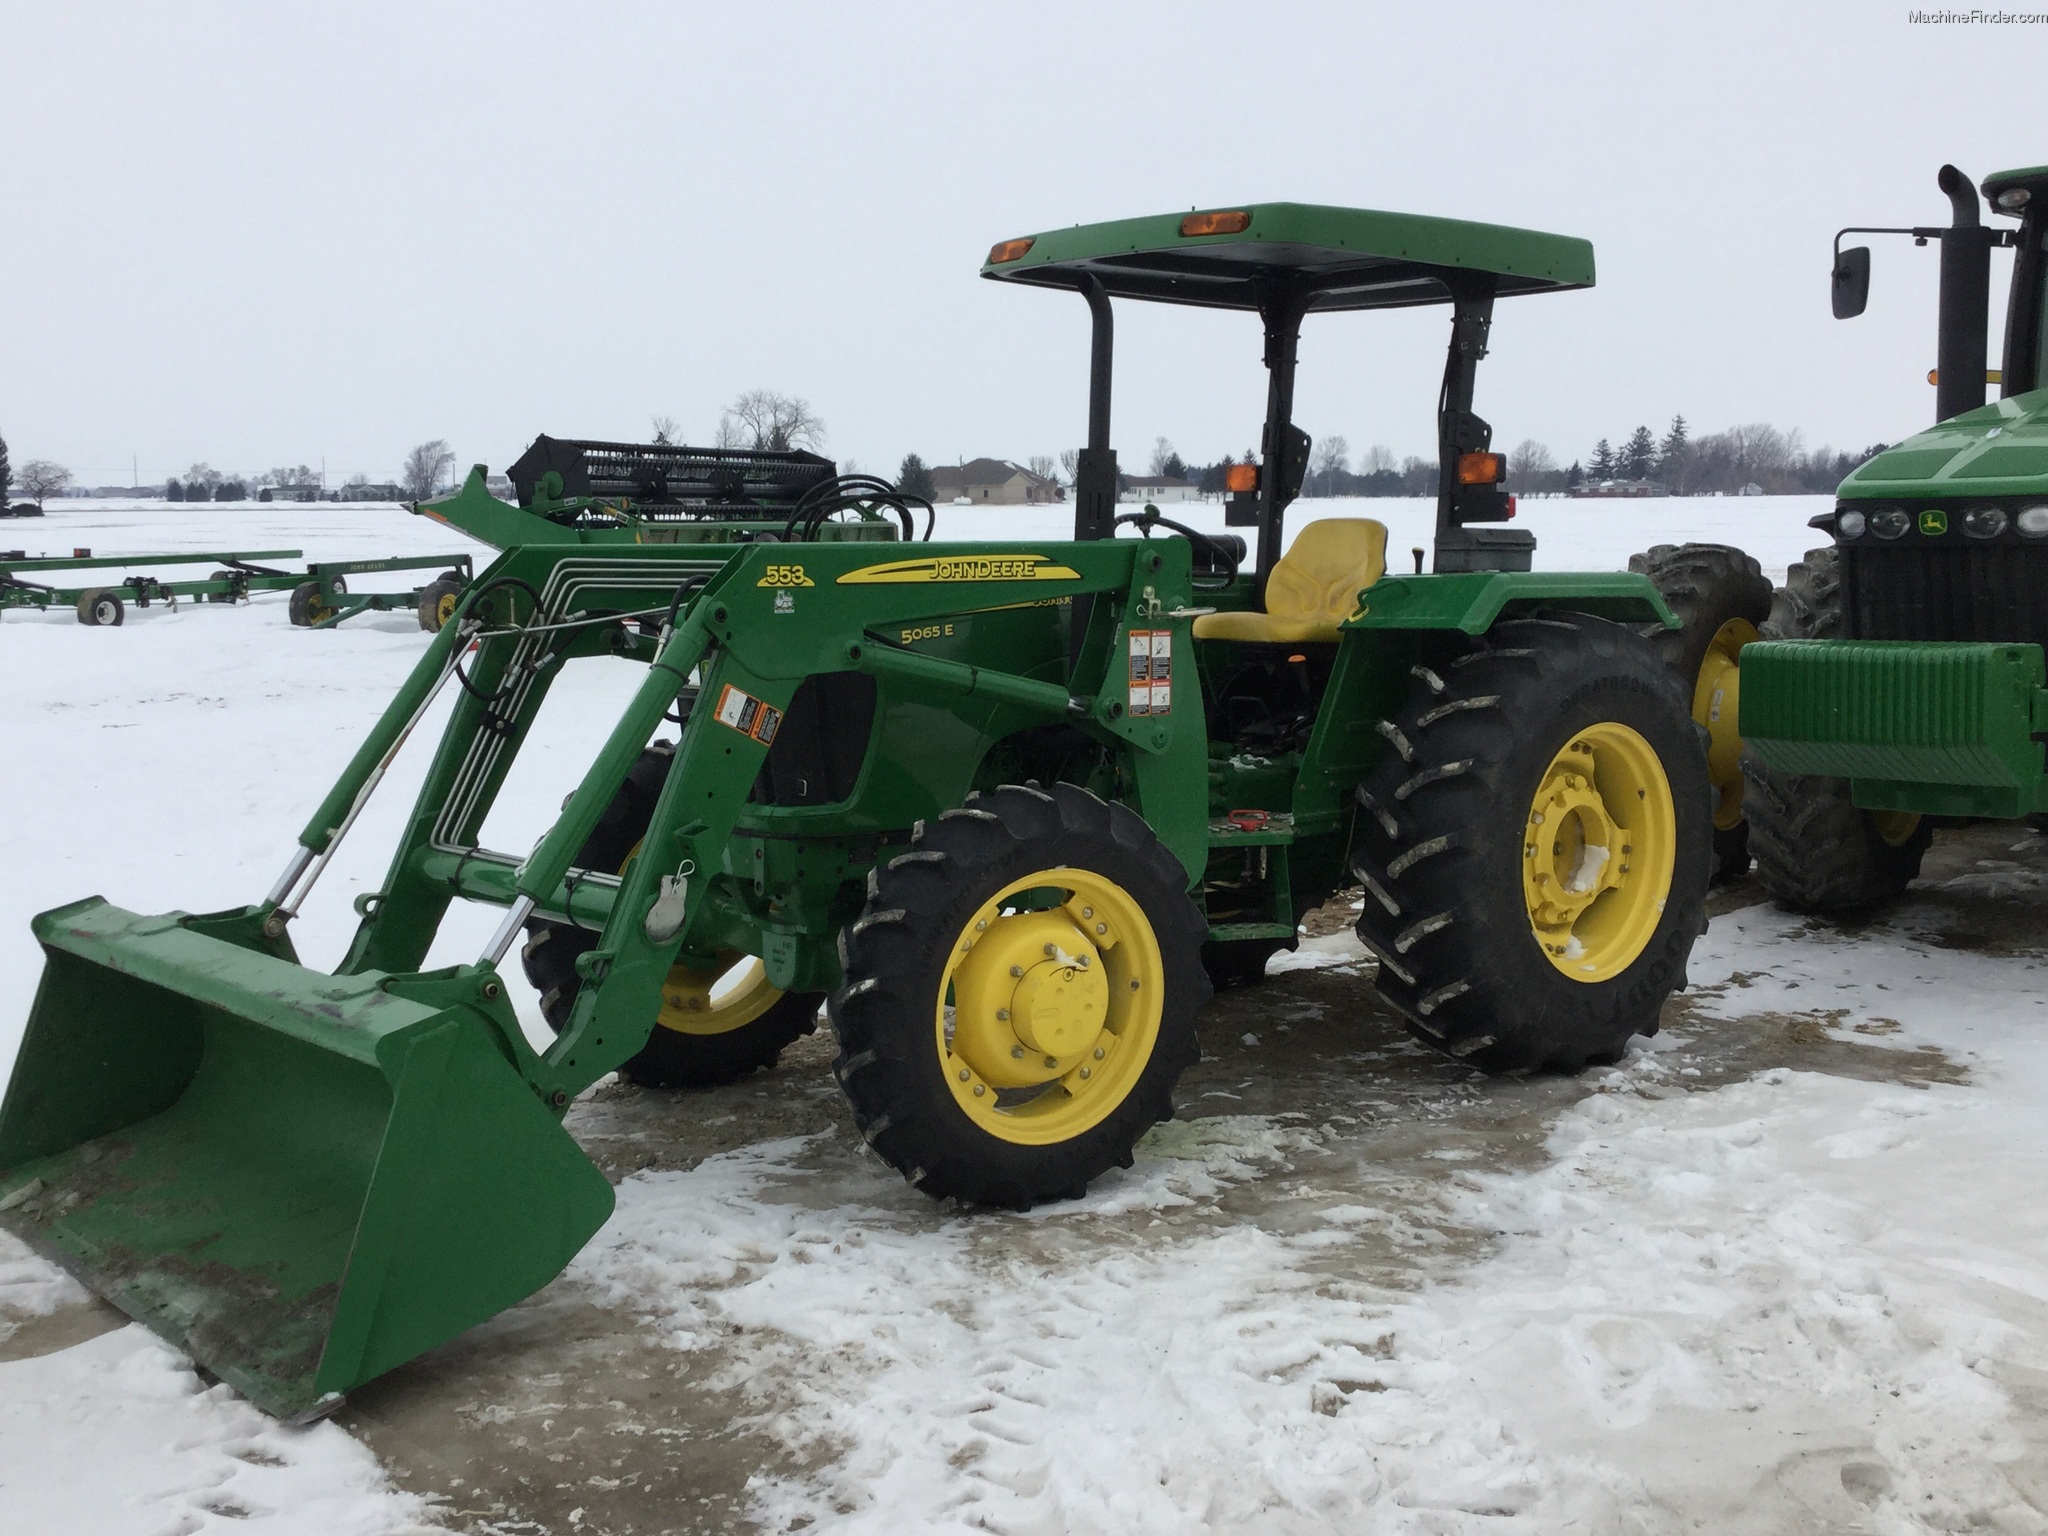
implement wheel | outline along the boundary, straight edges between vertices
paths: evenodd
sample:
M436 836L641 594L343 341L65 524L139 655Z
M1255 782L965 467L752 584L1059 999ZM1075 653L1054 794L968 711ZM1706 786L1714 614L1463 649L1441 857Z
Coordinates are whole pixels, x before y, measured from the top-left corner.
M720 1085L773 1065L784 1047L815 1029L822 993L785 993L771 985L758 958L726 953L705 968L676 964L663 984L663 1006L645 1047L620 1068L622 1075L639 1086L671 1089ZM622 871L639 848L673 759L673 748L664 742L644 751L578 856L581 868ZM539 993L543 1017L557 1033L567 1025L581 984L575 959L597 945L597 931L538 918L528 923L521 958L527 977Z
M437 578L420 591L417 607L418 621L421 629L431 633L437 632L454 617L465 582L458 572L448 572Z
M300 627L313 627L334 615L335 609L325 600L319 581L306 581L293 588L289 598L288 615L291 624Z
M119 595L111 589L91 589L81 593L76 605L79 622L90 627L118 627L124 623L125 607Z
M1690 695L1694 721L1708 734L1709 778L1715 790L1714 835L1717 880L1737 880L1747 873L1751 862L1743 803L1742 745L1738 727L1740 653L1771 614L1772 587L1754 558L1731 546L1699 543L1657 546L1630 559L1629 569L1647 575L1684 626L1676 632L1657 627L1650 636L1654 647Z
M1896 898L1917 875L1932 836L1932 824L1915 813L1871 811L1855 807L1846 779L1777 773L1749 752L1743 762L1758 881L1776 901L1797 911L1824 914L1867 910ZM1778 590L1762 634L1767 638L1837 638L1842 630L1838 554L1832 546L1808 552L1804 561L1790 566L1787 586Z
M205 594L203 601L210 604L233 604L242 596L246 595L246 589L240 584L246 579L242 573L229 569L217 569L209 573L208 580L231 583L231 591Z
M1577 614L1502 623L1462 653L1413 667L1414 689L1407 707L1378 727L1389 747L1360 791L1354 869L1366 889L1357 933L1379 962L1377 988L1428 1042L1487 1071L1578 1067L1618 1059L1631 1035L1656 1033L1662 1003L1683 981L1691 945L1704 928L1712 826L1706 766L1683 690L1644 637L1622 626Z
M1020 1209L1083 1194L1092 1179L1112 1166L1130 1166L1134 1144L1151 1125L1171 1117L1173 1085L1198 1056L1194 1020L1211 991L1198 956L1206 928L1181 865L1137 815L1071 785L1004 786L920 827L911 850L873 871L866 910L841 939L846 979L829 1006L841 1049L834 1068L865 1137L879 1154L926 1194Z

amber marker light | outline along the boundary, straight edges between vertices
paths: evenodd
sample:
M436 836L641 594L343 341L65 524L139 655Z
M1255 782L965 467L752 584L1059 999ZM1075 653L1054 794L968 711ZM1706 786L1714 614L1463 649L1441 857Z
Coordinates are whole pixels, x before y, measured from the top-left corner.
M1225 488L1232 493L1245 493L1254 491L1258 488L1259 478L1258 466L1248 463L1230 465L1225 474Z
M1034 237L1025 237L1001 242L991 248L988 259L989 264L1005 264L1019 259L1028 253L1034 243Z
M1183 237L1208 236L1241 233L1249 227L1250 215L1247 210L1195 213L1184 216L1180 222L1179 231Z
M1467 485L1497 484L1504 476L1504 463L1502 454L1487 452L1472 452L1460 455L1457 464L1457 472L1459 483Z

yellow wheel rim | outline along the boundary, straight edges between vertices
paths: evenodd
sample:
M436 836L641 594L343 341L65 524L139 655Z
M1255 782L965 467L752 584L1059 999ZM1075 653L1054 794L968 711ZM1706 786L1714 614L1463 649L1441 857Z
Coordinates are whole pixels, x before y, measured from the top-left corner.
M435 608L437 628L445 626L454 616L458 600L458 593L445 592L439 597Z
M758 958L731 951L720 955L713 967L699 968L678 964L671 969L662 987L663 1005L657 1019L661 1026L685 1035L706 1036L730 1032L758 1020L782 998L783 992L769 983L763 962Z
M1693 718L1709 732L1708 773L1717 795L1714 825L1719 830L1731 830L1742 823L1743 776L1741 769L1742 743L1739 731L1739 652L1759 636L1756 628L1749 620L1738 618L1725 622L1712 637L1697 676L1692 704Z
M1677 846L1675 802L1661 760L1640 733L1618 722L1601 722L1575 733L1543 772L1526 817L1522 874L1527 908L1535 940L1559 971L1578 982L1595 983L1620 974L1644 951L1660 922L1672 882Z
M935 1046L954 1100L978 1127L1009 1143L1045 1145L1067 1141L1098 1124L1126 1100L1143 1074L1157 1043L1164 1002L1164 968L1156 936L1141 906L1118 883L1084 868L1046 868L1008 884L967 919L952 947L940 981L935 1011Z
M1868 813L1873 827L1883 842L1892 847L1900 847L1909 842L1918 829L1921 819L1921 813L1901 811L1873 811Z

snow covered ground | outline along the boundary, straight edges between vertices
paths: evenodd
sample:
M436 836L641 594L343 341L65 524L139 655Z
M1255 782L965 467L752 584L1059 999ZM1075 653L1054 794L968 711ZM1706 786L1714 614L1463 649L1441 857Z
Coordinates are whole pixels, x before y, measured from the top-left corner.
M769 1078L686 1099L600 1088L569 1122L620 1185L619 1216L548 1292L361 1393L337 1421L293 1432L272 1424L9 1240L0 1239L0 1506L10 1530L91 1533L892 1529L1052 1532L2048 1531L2048 1212L2033 1186L2048 1155L2048 1057L2040 1048L2048 839L2002 826L1943 840L1909 901L1879 922L1823 930L1733 893L1694 955L1694 988L1621 1066L1577 1080L1486 1081L1412 1046L1372 999L1367 962L1347 935L1313 940L1263 987L1213 1006L1178 1119L1082 1201L1012 1217L938 1210L862 1152L810 1041ZM329 633L296 631L277 597L242 607L150 608L116 631L15 612L1 618L0 1061L10 1060L40 971L28 916L93 891L140 910L237 905L269 886L303 817L426 640L407 615L365 616ZM116 550L301 547L310 559L458 549L459 539L395 508L64 504L43 522L0 524L0 546ZM1613 568L1647 544L1701 538L1743 545L1776 574L1808 546L1821 498L1528 504L1543 567ZM417 752L395 772L300 923L309 958L337 958L425 759ZM535 738L531 770L508 788L501 847L537 830L621 695L597 677ZM1380 515L1397 551L1428 539L1426 503L1304 503L1296 515ZM946 531L1055 534L1059 510L947 511ZM496 914L465 915L436 958L469 958Z

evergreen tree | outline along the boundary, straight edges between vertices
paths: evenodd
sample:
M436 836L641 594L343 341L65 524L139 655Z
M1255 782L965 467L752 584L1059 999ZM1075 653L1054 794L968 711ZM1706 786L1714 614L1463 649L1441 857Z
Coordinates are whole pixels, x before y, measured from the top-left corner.
M897 485L900 490L909 495L919 496L928 500L934 496L935 489L929 468L918 454L908 453L904 458L899 469Z
M1597 443L1587 472L1594 481L1602 481L1614 478L1616 473L1616 456L1608 440L1602 437Z
M1566 479L1566 486L1568 491L1575 491L1583 485L1585 480L1585 473L1580 463L1575 460L1568 469Z
M0 439L0 510L4 510L9 505L9 492L11 484L11 468L9 460L7 446L4 439Z
M1691 446L1687 424L1682 415L1674 415L1670 428L1665 435L1659 449L1659 463L1683 459Z
M164 492L166 501L179 502L185 501L185 493L182 484L176 478L172 478L167 481Z
M1620 455L1620 469L1624 479L1641 480L1648 478L1656 460L1657 447L1656 440L1646 425L1640 425L1630 436Z

